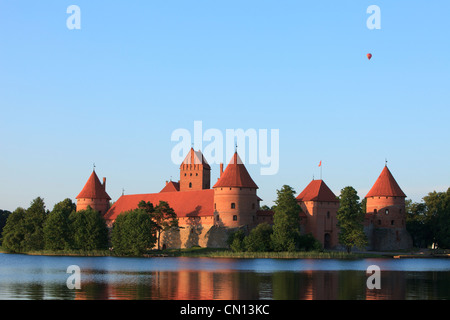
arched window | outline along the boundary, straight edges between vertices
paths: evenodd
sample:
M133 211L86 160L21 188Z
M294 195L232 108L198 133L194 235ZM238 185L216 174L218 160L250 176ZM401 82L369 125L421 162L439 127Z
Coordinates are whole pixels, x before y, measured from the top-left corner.
M192 188L192 182L189 183L189 188Z
M374 209L374 214L377 214L377 209Z
M235 209L236 207L235 203L231 203L231 209Z
M237 221L237 215L233 215L233 221Z

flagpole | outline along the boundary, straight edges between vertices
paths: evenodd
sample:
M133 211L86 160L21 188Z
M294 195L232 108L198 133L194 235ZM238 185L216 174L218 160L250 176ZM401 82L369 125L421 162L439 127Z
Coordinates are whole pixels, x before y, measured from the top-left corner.
M319 164L320 170L320 180L322 180L322 162L321 160Z
M322 180L322 165L321 163L320 170L320 180Z

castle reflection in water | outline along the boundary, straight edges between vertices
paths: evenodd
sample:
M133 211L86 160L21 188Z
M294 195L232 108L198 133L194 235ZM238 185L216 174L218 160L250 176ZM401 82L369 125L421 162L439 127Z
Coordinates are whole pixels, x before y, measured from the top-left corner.
M364 271L336 271L273 272L269 273L222 271L176 271L150 272L145 274L127 275L124 279L112 282L84 282L81 290L75 292L74 299L102 300L111 299L122 299L143 300L147 299L176 300L254 300L265 299L288 300L359 300L450 299L450 276L448 272L419 272L387 271L383 273L381 280L381 289L368 290L366 284L367 277Z

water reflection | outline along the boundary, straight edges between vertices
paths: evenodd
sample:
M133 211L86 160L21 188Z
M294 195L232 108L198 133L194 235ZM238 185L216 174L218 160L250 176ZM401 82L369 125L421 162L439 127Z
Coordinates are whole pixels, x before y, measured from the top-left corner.
M207 300L256 300L261 299L294 300L374 300L387 299L391 300L416 299L450 299L450 275L446 272L413 272L387 271L382 274L381 290L369 290L366 286L367 278L365 272L344 270L340 271L275 272L271 273L239 272L184 271L176 272L154 272L134 282L122 281L109 283L101 282L88 282L83 284L82 290L76 291L73 299L120 299Z
M370 259L354 261L330 260L288 260L256 259L252 260L175 258L171 259L123 259L107 257L99 258L37 257L0 254L0 299L78 299L101 300L111 299L156 300L257 300L266 299L289 300L370 300L393 299L397 300L410 299L450 299L450 260L435 260L427 259L411 261L395 261L391 259L378 260ZM367 276L365 270L371 263L381 266L381 290L369 290L366 286ZM80 265L82 271L81 278L81 290L69 290L66 285L67 278L66 267L73 264Z

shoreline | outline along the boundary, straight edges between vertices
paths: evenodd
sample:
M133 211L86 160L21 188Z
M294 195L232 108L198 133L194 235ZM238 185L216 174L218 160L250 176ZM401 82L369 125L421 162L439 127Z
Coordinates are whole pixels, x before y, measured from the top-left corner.
M112 251L108 249L104 250L96 250L87 252L75 250L71 251L54 251L46 250L27 252L13 253L0 247L0 253L11 254L21 254L33 256L55 256L78 257L116 257L153 258L176 257L205 258L249 259L331 259L352 260L372 258L398 259L413 258L423 259L442 258L450 258L450 254L445 252L433 252L428 250L413 252L391 252L369 251L356 251L349 253L342 251L311 251L281 252L234 252L228 249L222 248L203 248L197 247L186 249L151 250L141 255L117 255Z

